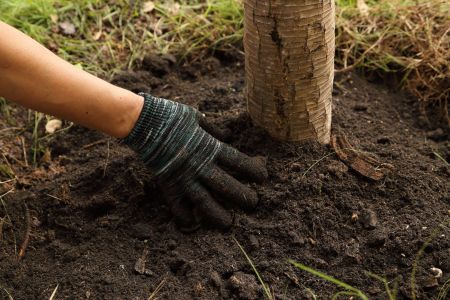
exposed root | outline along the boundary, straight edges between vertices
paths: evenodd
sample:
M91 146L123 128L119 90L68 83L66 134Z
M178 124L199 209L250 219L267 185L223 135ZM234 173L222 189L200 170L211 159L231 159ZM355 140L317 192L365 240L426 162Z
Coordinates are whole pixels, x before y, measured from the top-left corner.
M0 221L0 243L3 239L3 227L5 218L1 218Z

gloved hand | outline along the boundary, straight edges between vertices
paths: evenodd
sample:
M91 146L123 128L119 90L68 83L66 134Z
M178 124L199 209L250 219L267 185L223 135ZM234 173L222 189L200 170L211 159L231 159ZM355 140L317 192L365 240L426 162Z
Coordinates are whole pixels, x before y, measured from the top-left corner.
M192 228L203 222L226 228L232 224L232 215L225 207L235 206L245 209L250 209L255 207L258 201L258 197L255 191L240 182L231 175L255 182L261 182L267 178L267 170L263 161L257 158L252 158L221 142L204 130L204 120L201 114L192 107L168 100L154 97L146 94L142 94L145 100L142 112L133 130L123 141L138 153L151 172L156 178L173 213L177 219L181 227L185 229Z

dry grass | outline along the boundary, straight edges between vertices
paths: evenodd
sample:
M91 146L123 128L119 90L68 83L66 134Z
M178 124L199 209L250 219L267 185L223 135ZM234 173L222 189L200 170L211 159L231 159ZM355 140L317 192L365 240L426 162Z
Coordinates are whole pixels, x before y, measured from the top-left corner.
M411 1L399 0L380 0L368 4L368 10L361 9L357 4L338 8L337 27L337 45L336 60L341 69L337 72L360 68L377 71L383 73L392 72L402 76L403 86L425 104L433 102L439 103L445 116L448 121L448 103L450 87L450 29L449 6L448 2L444 0Z
M228 51L242 48L243 24L243 0L189 0L167 1L119 0L111 1L89 0L72 1L64 0L12 0L0 2L0 18L26 32L72 63L90 72L108 79L118 71L136 66L148 52L172 53L180 60L200 59L213 51ZM423 104L439 103L448 121L448 108L450 68L450 29L449 6L446 0L367 0L367 7L357 7L361 0L337 0L337 17L336 60L338 71L348 71L356 68L378 72L382 75L387 72L399 75L405 88L420 99ZM70 35L64 34L59 26L61 22L71 22L77 31Z

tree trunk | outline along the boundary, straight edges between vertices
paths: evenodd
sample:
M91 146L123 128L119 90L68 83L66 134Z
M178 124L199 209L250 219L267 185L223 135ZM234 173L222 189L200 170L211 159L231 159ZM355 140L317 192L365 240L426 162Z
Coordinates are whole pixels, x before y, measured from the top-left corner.
M248 109L254 123L265 128L273 138L288 141L297 141L307 139L315 139L322 143L329 143L330 139L331 119L331 97L334 73L335 23L334 0L245 0L245 28L244 41L246 64L246 93Z

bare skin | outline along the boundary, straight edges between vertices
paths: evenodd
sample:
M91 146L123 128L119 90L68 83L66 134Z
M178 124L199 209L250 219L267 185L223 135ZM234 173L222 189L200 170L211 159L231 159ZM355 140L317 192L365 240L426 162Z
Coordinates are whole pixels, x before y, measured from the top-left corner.
M0 21L0 96L4 97L26 107L77 123L86 127L100 131L112 136L120 138L127 136L134 126L142 109L144 98L131 92L111 84L73 66L57 56L40 44L14 28Z

